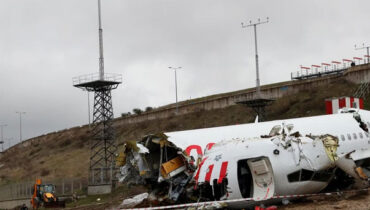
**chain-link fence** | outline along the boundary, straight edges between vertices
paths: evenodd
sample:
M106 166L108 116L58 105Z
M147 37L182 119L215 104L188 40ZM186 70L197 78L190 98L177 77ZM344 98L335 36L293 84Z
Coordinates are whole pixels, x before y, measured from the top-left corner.
M11 184L0 186L0 201L20 199L24 199L31 198L33 193L33 188L36 181L25 181L23 182L19 182ZM88 183L87 179L72 179L50 180L46 180L42 179L42 184L51 184L55 185L55 191L57 196L66 196L71 195L74 193L81 193L86 190Z

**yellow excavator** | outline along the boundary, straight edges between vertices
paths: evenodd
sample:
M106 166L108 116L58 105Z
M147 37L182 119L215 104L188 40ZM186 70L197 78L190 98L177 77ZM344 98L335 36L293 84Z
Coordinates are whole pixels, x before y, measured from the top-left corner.
M65 206L65 202L63 201L59 201L58 197L55 194L55 186L51 184L42 184L41 179L37 179L35 184L34 186L33 195L30 202L33 208L33 209L37 209L42 206L42 207L47 208L64 208Z

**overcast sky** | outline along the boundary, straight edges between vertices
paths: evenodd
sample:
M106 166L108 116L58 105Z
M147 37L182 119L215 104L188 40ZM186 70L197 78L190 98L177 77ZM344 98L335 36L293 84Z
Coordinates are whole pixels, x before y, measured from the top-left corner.
M175 98L173 71L169 70L167 66L182 67L178 74L178 89L179 101L212 94L237 90L255 86L255 74L254 41L252 28L241 28L241 22L252 20L270 18L270 23L258 26L258 44L260 63L261 84L266 84L290 80L290 73L299 70L299 65L308 66L355 56L363 56L365 51L354 50L354 44L370 43L370 24L370 1L366 0L339 1L258 0L102 0L102 14L104 38L105 72L123 74L123 83L118 89L113 91L113 101L115 117L136 108L155 107L174 102ZM98 72L97 0L1 0L0 12L0 124L8 124L4 129L4 138L13 138L12 144L19 141L19 116L14 112L19 111L27 112L23 117L23 139L88 123L87 93L72 86L72 77Z

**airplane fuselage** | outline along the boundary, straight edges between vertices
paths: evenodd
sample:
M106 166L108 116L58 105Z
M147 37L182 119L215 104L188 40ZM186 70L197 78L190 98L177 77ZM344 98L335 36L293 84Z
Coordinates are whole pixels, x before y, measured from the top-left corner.
M319 192L325 188L333 177L338 167L344 170L353 170L354 164L361 160L370 161L370 138L367 130L370 126L370 112L365 110L359 110L358 113L346 113L272 121L268 122L218 127L167 133L168 139L196 159L200 157L201 161L194 177L200 187L203 183L213 188L213 194L210 199L220 200L252 197L256 200L264 200L276 195L284 195L314 193ZM245 202L234 203L236 207L243 207ZM369 168L364 170L369 177ZM354 176L359 176L354 172L349 172Z

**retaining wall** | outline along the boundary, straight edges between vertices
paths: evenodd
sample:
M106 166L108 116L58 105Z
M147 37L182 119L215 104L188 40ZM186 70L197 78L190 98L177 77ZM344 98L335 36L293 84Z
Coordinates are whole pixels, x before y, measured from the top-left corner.
M341 79L345 79L357 84L364 82L370 82L370 64L364 64L348 68L343 74L340 74L324 76L310 79L293 81L289 81L278 83L261 86L261 92L264 97L271 98L279 98L288 95L293 94L319 86L325 85L335 80ZM247 89L231 92L208 96L206 97L179 102L178 113L177 115L181 115L204 110L210 110L223 108L234 105L236 101L254 98L256 93L254 88ZM114 120L114 126L121 126L127 124L136 123L151 120L167 118L176 115L176 104L170 104L139 115L133 115L125 117L119 117ZM31 143L35 141L37 142L42 141L53 135L57 135L63 132L72 132L76 129L87 129L87 125L83 126L79 126L47 134L24 141L22 144L15 145L15 147L19 145L26 147Z
M283 96L296 93L316 87L328 84L334 80L343 79L343 78L357 84L364 82L370 82L370 63L349 68L342 74L338 74L303 80L291 81L284 82L261 86L261 92L264 97L277 99ZM178 115L180 115L203 110L210 110L228 107L234 105L236 101L249 99L253 99L256 95L255 88L248 89L200 98L179 103L178 111ZM118 118L114 121L118 126L126 124L142 122L142 121L166 118L176 115L176 105L172 104L165 108L161 108L149 112L145 112L139 115L133 115L128 117Z

